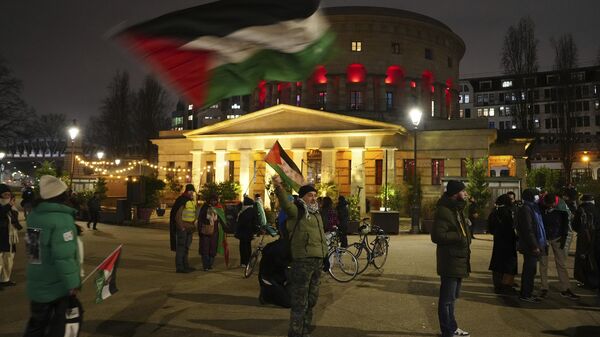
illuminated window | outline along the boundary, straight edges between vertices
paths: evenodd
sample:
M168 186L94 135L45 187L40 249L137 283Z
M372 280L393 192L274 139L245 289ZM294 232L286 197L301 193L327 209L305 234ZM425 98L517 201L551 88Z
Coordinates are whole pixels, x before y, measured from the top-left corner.
M193 104L191 104L188 106L188 110L193 110Z
M361 52L362 50L362 42L360 41L352 41L351 44L351 50L354 52Z
M431 116L434 117L435 115L435 102L432 98L431 103Z
M228 175L229 181L235 181L235 161L229 160L229 164L228 166L229 170Z
M383 160L381 159L376 159L375 162L375 185L382 185L383 179Z
M464 97L464 103L466 104L470 103L470 96L469 94L465 94Z
M214 162L212 161L207 161L206 164L206 183L211 183L215 181L215 171Z
M188 117L188 121L193 121L193 115L189 115Z
M392 53L395 54L401 54L401 47L400 43L396 42L392 42L391 45Z
M431 184L434 185L441 185L441 180L444 175L444 159L432 159L431 162L431 170L432 168L431 175L432 179Z
M489 116L493 117L494 115L495 117L495 110L494 108L490 108L489 111Z
M512 80L505 80L503 81L502 82L502 86L503 88L507 88L512 87L513 83L512 84Z
M218 109L219 108L219 104L217 104L219 103L215 104L211 106L209 107L213 109Z
M393 92L386 92L386 107L387 111L391 111L393 108Z
M235 119L240 117L242 115L237 114L233 114L231 115L227 115L227 119Z
M326 108L327 100L327 92L325 91L319 91L317 95L317 105L320 110L324 110Z

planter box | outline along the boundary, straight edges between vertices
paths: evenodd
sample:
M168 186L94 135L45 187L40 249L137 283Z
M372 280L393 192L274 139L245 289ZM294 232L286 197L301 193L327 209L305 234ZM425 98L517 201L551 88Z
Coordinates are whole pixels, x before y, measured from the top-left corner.
M398 211L371 211L371 219L372 225L378 226L387 234L399 234L400 215Z

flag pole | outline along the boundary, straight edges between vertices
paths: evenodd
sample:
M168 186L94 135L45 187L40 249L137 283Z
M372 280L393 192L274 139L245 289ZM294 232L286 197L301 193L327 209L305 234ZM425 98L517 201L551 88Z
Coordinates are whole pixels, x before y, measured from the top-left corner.
M106 262L116 251L122 248L123 244L120 244L117 248L110 253L94 270L90 272L87 276L81 283L82 285L98 270L100 266Z

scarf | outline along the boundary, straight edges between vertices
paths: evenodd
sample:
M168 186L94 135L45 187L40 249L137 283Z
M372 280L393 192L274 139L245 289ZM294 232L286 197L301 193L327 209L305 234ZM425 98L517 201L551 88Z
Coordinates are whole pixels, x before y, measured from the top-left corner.
M310 219L310 214L318 214L319 212L319 208L318 203L314 203L310 205L305 202L302 198L298 198L299 201L303 206L306 211L306 218L309 219Z

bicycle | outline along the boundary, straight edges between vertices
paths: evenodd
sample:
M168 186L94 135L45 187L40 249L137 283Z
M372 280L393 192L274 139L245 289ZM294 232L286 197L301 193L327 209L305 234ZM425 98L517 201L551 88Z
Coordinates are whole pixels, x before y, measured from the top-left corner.
M247 265L245 266L244 271L244 278L248 278L252 275L264 247L264 239L266 235L267 234L261 234L261 239L258 245L254 251L252 253Z
M371 263L378 271L382 268L386 262L389 248L389 238L381 228L375 225L371 226L367 221L370 218L363 218L359 229L360 241L356 242L349 246L350 252L354 254L359 262L359 267L358 274L363 273ZM374 240L369 242L368 234L375 234L376 236Z
M353 280L356 276L358 272L358 260L348 249L340 246L339 237L341 236L337 227L335 231L327 233L327 240L329 249L327 257L329 264L328 272L334 280L344 283Z

